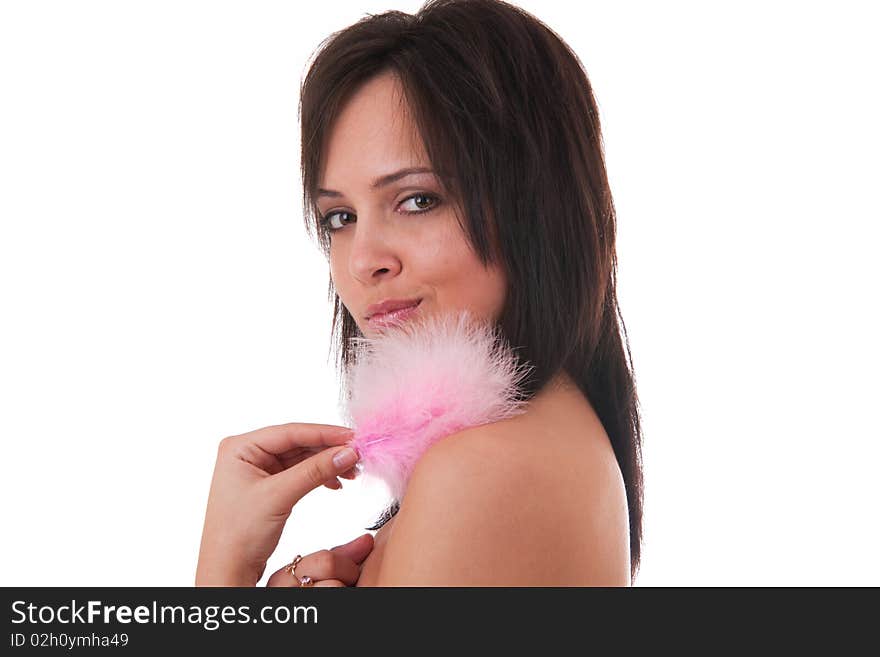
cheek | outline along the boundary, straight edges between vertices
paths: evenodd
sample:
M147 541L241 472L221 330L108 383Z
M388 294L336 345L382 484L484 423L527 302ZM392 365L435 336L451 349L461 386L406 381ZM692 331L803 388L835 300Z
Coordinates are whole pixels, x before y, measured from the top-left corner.
M495 322L499 320L505 305L507 293L507 285L506 278L501 270L495 267L488 270L483 269L481 265L479 265L484 277L483 293L482 297L486 307L485 310L486 316L492 317Z
M344 304L348 307L350 286L348 278L346 262L340 249L335 248L330 251L329 265L331 281L336 292Z
M453 252L444 254L441 265L439 259L437 268L439 286L445 302L454 308L469 308L483 317L487 317L497 321L500 317L506 299L507 281L502 270L494 266L486 268L466 244L458 245Z
M329 268L331 280L334 286L338 292L340 282L339 267L338 259L331 253L329 260Z

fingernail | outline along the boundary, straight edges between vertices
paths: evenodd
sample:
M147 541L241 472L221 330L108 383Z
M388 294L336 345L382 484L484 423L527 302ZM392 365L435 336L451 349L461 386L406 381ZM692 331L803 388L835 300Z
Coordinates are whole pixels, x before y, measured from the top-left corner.
M358 459L358 456L355 450L350 448L344 448L333 455L333 464L340 470L344 470L350 467L356 463Z

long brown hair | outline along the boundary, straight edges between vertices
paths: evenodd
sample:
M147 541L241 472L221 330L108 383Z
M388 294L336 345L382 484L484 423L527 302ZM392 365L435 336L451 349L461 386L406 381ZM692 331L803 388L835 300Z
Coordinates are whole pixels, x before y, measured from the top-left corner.
M640 414L628 338L616 296L616 218L605 165L598 110L587 75L578 57L556 33L524 10L498 0L428 0L415 15L394 11L368 16L322 41L302 83L299 109L302 132L303 204L307 231L318 239L322 251L329 259L329 234L318 228L316 196L329 132L343 105L359 87L379 73L396 73L432 167L462 211L462 230L484 264L501 264L508 278L507 302L499 322L503 337L532 368L523 390L529 399L563 368L593 405L610 439L625 483L629 513L631 574L634 580L641 557L643 497ZM363 335L335 292L331 278L328 293L334 300L332 327L340 372L347 372L354 354L350 339Z

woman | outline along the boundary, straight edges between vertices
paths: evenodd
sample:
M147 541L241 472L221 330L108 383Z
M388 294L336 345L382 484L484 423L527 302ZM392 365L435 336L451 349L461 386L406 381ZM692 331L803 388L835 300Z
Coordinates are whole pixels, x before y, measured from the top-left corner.
M333 329L339 340L339 364L344 374L353 362L352 338L375 335L381 324L371 316L380 301L418 302L419 315L466 310L496 323L522 360L533 366L523 388L529 403L524 415L462 431L435 443L418 462L403 499L391 508L374 538L366 534L347 545L305 556L269 577L269 585L450 586L547 586L630 585L639 567L642 519L641 435L637 396L616 295L615 214L605 169L597 107L581 63L557 35L525 11L496 0L441 0L427 3L415 16L394 12L370 16L332 36L321 47L303 83L301 99L303 191L308 229L314 229L330 265L335 302ZM281 461L268 465L302 483L274 507L276 519L308 488L335 484L334 470L301 463L285 471ZM272 553L284 519L274 526L268 520L258 560ZM218 541L205 524L208 561ZM242 450L250 449L248 435L236 437ZM329 459L329 448L310 458Z

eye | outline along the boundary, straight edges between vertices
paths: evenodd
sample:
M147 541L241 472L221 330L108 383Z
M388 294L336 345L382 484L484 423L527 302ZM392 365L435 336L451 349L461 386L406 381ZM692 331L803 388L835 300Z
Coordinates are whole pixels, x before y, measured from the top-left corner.
M440 204L441 200L438 196L428 193L417 193L406 198L400 203L400 207L410 204L411 209L401 209L400 211L405 214L421 214L429 212L437 208ZM357 214L342 210L337 211L331 211L319 218L319 224L325 231L332 233L344 227L347 222L356 221ZM338 219L338 224L332 223Z
M341 222L352 218L356 218L355 214L345 211L333 211L335 212L330 212L320 218L319 223L322 228L331 232L335 231L342 227L342 226L337 227L331 223L335 218L339 217Z
M400 204L403 205L413 200L414 204L415 210L403 210L404 213L410 214L426 212L433 209L439 203L439 198L431 194L423 193L418 193L407 198Z

